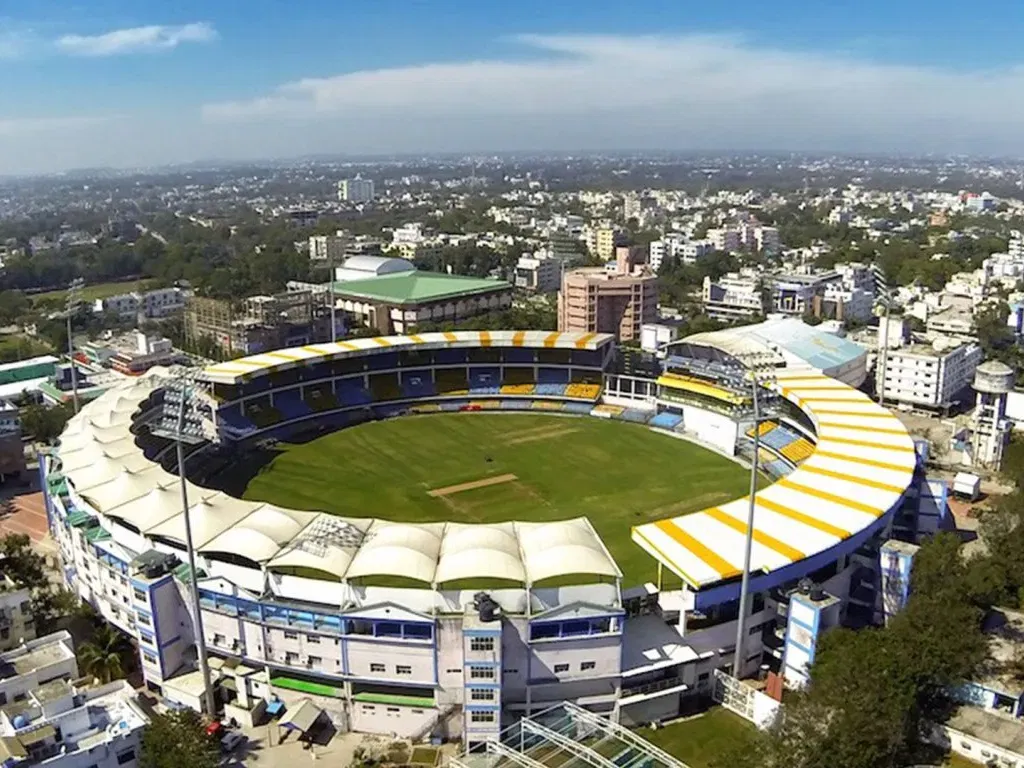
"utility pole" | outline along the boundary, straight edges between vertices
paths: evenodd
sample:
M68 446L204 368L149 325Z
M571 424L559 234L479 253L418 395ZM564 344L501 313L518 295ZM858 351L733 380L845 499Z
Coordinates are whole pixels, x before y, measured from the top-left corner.
M80 278L75 278L69 285L66 295L66 307L65 311L67 338L67 348L70 367L74 413L78 414L80 407L77 382L77 370L75 364L72 325L72 318L78 308L81 289L84 285L84 281Z
M335 280L334 253L328 240L327 252L328 250L329 274L329 289L330 311L331 335L331 342L333 343L337 341L336 323L335 290L334 286Z

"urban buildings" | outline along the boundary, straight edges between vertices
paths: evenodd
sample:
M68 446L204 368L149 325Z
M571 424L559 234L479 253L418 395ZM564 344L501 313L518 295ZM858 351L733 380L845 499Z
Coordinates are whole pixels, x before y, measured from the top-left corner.
M559 288L564 261L541 254L524 254L518 259L515 269L515 284L516 288L539 293L556 292Z
M970 386L983 355L981 348L976 343L945 337L937 337L930 343L915 342L889 350L880 358L885 363L876 366L876 390L882 393L884 401L932 410L948 411ZM894 343L890 336L889 344Z
M601 267L575 269L565 273L558 299L558 327L560 331L570 332L611 333L620 341L640 340L642 324L657 321L658 278L643 261L643 249L620 246L617 250L617 258L614 271Z
M340 232L338 234L313 236L309 237L309 256L311 261L329 261L335 263L339 263L344 260L349 238Z
M760 316L765 313L763 289L761 277L755 270L745 269L738 273L728 273L715 282L708 275L704 279L702 290L702 304L705 314L712 319L728 322Z
M403 269L363 279L346 280L335 284L335 295L338 307L356 324L377 330L382 335L414 332L426 323L442 325L459 323L482 314L509 308L512 302L512 284L502 281Z
M344 202L355 203L365 203L373 200L375 195L374 184L373 180L365 180L357 175L356 178L343 180L338 183L338 199Z
M8 651L36 638L36 625L32 614L31 593L29 588L17 583L8 575L2 571L4 561L0 560L0 651ZM0 453L0 461L5 457ZM21 463L24 470L24 458ZM21 448L19 440L19 453Z
M338 282L359 281L383 276L415 271L415 266L407 260L391 256L378 256L363 255L348 257L341 266L335 268L334 280Z
M597 258L603 261L610 261L615 258L616 248L626 243L626 233L616 228L609 226L602 226L590 231L588 238L588 248Z
M27 391L34 392L55 373L58 361L56 357L50 354L8 363L0 364L0 398L11 398L16 397Z
M81 678L69 633L62 631L26 643L0 655L0 757L7 768L22 766L45 766L49 768L134 768L138 763L142 733L149 720L137 702L135 691L127 681L121 679L105 685L93 685Z
M329 296L327 292L308 289L301 289L267 296L253 296L238 302L196 297L190 298L185 311L185 340L195 347L204 338L209 339L227 355L250 354L267 349L331 340ZM343 325L339 325L339 335L343 334Z
M185 296L180 288L174 287L142 291L138 291L106 297L95 301L93 311L100 314L109 313L124 319L133 319L139 317L151 319L162 318L183 311L185 304Z

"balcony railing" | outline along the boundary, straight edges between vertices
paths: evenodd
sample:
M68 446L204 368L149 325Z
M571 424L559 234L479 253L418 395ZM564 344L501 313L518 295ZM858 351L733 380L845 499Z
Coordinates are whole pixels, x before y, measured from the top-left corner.
M638 695L645 695L669 689L683 684L682 678L678 676L630 687L623 686L620 697L625 698Z

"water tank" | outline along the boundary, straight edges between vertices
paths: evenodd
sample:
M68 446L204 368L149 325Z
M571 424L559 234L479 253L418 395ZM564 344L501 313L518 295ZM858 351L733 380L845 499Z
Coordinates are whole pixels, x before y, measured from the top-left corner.
M13 727L17 730L27 727L29 725L29 721L23 714L18 714L13 718L12 723Z
M478 612L479 618L481 622L491 622L496 620L500 614L500 606L486 593L481 592L474 595L474 607Z
M1009 366L997 360L992 360L981 364L976 368L973 386L976 392L995 394L1005 394L1013 390L1016 377L1014 370Z

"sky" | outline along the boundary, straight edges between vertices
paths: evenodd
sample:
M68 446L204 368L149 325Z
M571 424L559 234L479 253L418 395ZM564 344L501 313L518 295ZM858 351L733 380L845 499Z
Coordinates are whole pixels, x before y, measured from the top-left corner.
M926 152L1024 156L1024 1L1010 0L970 3L959 0L729 0L640 0L636 3L572 0L373 0L361 2L319 0L0 0L0 174L40 173L87 167L133 167L208 160L254 160L324 154L608 150L773 150L847 152Z

